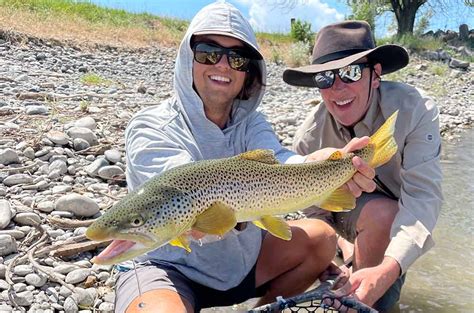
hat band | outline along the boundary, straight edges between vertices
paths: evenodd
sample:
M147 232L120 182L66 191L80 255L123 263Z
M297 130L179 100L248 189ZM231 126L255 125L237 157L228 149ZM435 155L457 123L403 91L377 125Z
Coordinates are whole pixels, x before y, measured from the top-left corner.
M370 49L363 49L360 48L356 49L352 49L340 51L324 55L314 60L313 60L312 64L322 64L327 62L336 60L344 58L355 54L361 52L369 50Z

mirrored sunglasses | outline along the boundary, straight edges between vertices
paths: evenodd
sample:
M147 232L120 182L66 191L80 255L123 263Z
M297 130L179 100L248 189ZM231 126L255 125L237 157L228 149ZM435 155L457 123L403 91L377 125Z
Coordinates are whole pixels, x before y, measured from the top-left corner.
M192 49L194 54L194 60L200 64L213 65L218 63L221 59L224 54L227 56L227 60L230 67L235 70L240 71L247 71L251 58L249 53L245 49L233 48L225 48L213 43L198 42L194 44Z
M317 73L314 76L315 85L320 89L326 89L331 87L334 83L337 74L341 80L345 83L352 83L358 81L362 78L362 73L363 69L367 67L371 67L371 64L367 63L362 63L360 64L352 64L338 69L325 71Z

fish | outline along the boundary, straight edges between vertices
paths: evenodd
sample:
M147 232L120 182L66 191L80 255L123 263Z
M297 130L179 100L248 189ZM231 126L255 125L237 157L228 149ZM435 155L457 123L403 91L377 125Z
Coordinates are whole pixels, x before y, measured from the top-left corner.
M323 161L298 164L280 164L272 151L263 149L250 151L228 158L197 161L175 167L152 178L135 190L128 194L89 226L85 234L88 239L95 241L115 240L98 255L92 259L93 263L108 265L126 261L167 244L183 248L190 252L190 230L196 230L206 234L223 236L240 222L251 222L275 236L284 240L291 240L291 229L282 215L297 211L313 205L332 212L348 211L355 207L355 197L343 186L357 172L351 161L354 156L360 156L370 167L375 168L389 161L397 150L397 144L393 136L398 112L396 110L370 138L368 145L359 150L345 154L340 151L333 152L328 159Z

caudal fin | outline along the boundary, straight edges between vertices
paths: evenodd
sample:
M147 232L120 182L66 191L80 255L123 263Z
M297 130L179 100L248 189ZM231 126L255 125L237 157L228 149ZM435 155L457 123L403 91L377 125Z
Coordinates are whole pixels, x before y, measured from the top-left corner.
M377 131L370 138L369 144L374 145L374 154L373 159L369 161L369 165L374 168L375 168L389 161L394 154L396 153L397 149L397 144L393 136L398 113L398 110L393 113Z

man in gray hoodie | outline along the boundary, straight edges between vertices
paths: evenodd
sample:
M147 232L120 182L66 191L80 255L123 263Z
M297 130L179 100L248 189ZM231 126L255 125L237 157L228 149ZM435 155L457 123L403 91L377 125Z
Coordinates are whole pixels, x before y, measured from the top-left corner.
M127 180L130 190L135 189L150 178L178 165L205 159L225 158L254 149L272 149L281 163L297 163L325 159L334 149L322 150L305 157L297 155L282 147L265 117L256 110L263 97L266 77L265 63L257 47L255 35L251 27L236 8L220 0L204 8L194 17L179 48L174 75L174 96L157 107L146 108L133 117L126 130ZM188 253L183 249L168 245L150 252L137 259L139 263L137 274L143 296L139 297L136 278L133 271L120 273L116 286L116 312L194 312L206 307L231 305L261 295L260 304L272 301L277 295L288 296L302 292L311 285L328 266L335 255L335 231L324 222L317 220L290 221L293 235L291 241L284 241L265 233L251 223L242 223L221 238L193 233L194 238L202 237L190 243L192 252ZM372 180L374 171L358 158L354 158L354 164L359 171L346 186L357 196L363 191L371 191L376 187ZM346 152L366 146L368 138L352 140L342 151ZM137 306L144 303L143 309Z

